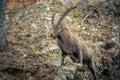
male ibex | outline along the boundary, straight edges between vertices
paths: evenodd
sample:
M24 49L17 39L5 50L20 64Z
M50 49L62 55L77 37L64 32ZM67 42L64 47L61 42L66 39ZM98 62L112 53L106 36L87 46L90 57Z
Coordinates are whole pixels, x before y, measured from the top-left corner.
M69 55L73 61L74 62L80 63L83 64L87 64L88 67L94 77L94 80L96 80L96 75L94 65L93 58L91 54L86 45L81 42L78 37L79 36L77 36L69 31L66 27L63 27L63 25L61 23L67 14L73 9L77 8L77 5L73 6L69 8L64 12L63 13L55 25L54 20L55 13L53 16L52 19L52 25L54 29L54 33L52 35L53 38L57 38L57 43L59 47L60 48L62 53L61 54L62 58L61 61L61 65L64 65L64 60L67 54L68 55Z

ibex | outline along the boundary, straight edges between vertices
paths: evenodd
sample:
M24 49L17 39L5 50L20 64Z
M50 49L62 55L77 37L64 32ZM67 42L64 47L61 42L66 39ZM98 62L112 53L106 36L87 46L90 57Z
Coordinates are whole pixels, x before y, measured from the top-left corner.
M57 43L59 47L61 50L61 57L62 57L61 61L61 65L64 65L64 60L67 55L69 55L73 62L81 63L82 64L86 64L91 72L94 78L94 80L96 80L97 76L96 78L96 74L94 66L93 58L89 50L86 45L81 42L78 37L79 36L77 36L69 31L66 27L64 27L61 23L67 14L73 9L77 8L77 5L73 6L67 9L67 10L63 12L56 24L55 25L54 18L55 14L53 14L52 21L52 27L54 28L53 33L51 36L52 36L52 37L57 39Z

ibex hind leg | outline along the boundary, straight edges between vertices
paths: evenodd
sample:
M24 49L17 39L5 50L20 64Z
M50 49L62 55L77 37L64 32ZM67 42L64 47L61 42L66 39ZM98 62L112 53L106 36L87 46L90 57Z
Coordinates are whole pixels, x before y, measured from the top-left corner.
M83 64L83 56L81 52L77 52L77 51L73 53L73 55L77 60L76 59L77 63Z
M95 68L94 64L92 60L90 60L87 64L88 68L92 74L94 78L93 80L97 80L96 71L95 73Z

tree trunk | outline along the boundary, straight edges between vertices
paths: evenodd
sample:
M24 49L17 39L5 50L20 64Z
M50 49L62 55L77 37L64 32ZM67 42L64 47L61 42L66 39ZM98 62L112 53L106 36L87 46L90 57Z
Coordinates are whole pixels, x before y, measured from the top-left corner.
M6 36L5 23L5 0L0 0L0 51L2 51L8 46L8 42Z

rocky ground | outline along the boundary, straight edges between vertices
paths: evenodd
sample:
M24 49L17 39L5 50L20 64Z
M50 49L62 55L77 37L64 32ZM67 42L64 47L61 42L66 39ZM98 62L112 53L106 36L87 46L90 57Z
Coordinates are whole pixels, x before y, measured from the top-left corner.
M87 68L87 67L80 64L72 63L71 59L68 56L66 59L66 65L62 67L60 67L60 50L57 46L56 44L56 40L53 39L49 36L52 32L51 18L54 12L57 11L56 15L55 20L57 20L61 13L66 10L66 5L68 8L68 4L58 3L60 2L48 3L39 3L39 2L35 4L22 9L19 9L6 13L6 21L7 37L9 42L9 46L7 50L4 52L0 53L0 80L92 80L92 76L90 72ZM96 70L99 80L119 80L120 78L120 66L119 39L119 29L120 23L119 24L120 15L120 11L119 13L120 6L117 5L117 3L109 2L105 1L107 2L101 2L94 4L94 8L99 12L99 18L96 13L93 13L89 14L93 7L87 6L82 6L82 9L77 9L72 11L68 14L63 22L64 25L68 28L74 33L79 35L81 41L85 43L89 48L93 54L96 68ZM88 2L83 2L84 4L88 4ZM88 17L85 16L88 15Z

